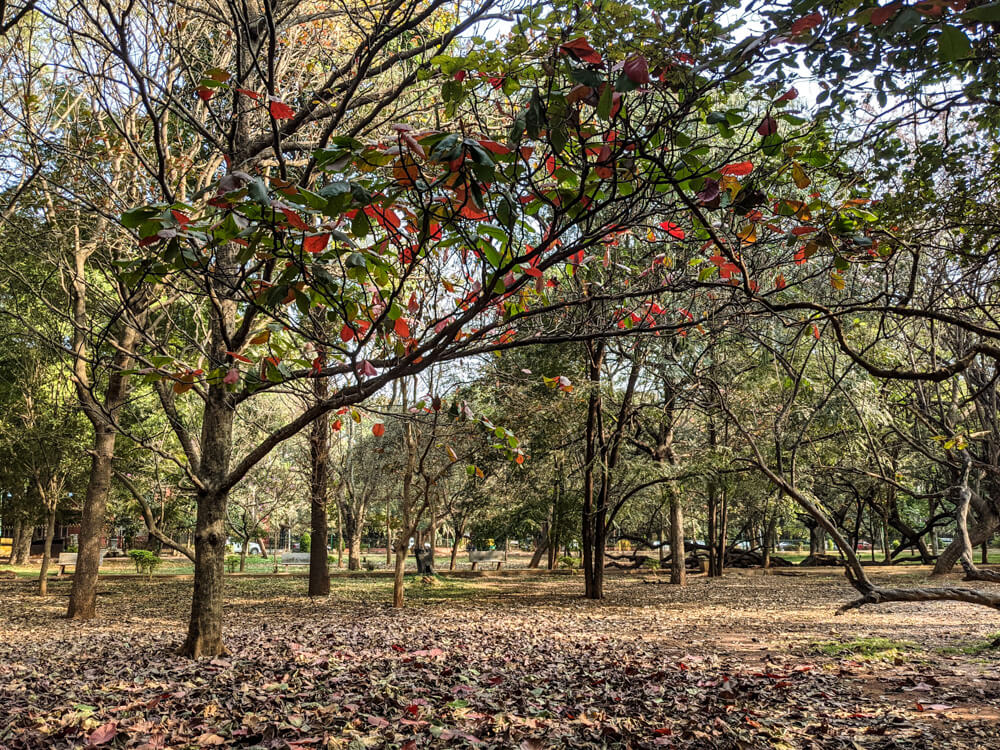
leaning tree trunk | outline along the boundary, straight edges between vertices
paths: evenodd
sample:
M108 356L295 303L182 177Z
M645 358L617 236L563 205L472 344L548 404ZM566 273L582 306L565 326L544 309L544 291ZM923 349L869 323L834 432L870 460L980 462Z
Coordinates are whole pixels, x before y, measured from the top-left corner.
M96 618L96 594L101 552L101 539L105 524L106 505L112 476L112 462L117 435L109 425L95 426L95 443L87 489L83 506L77 558L68 607L68 618L86 620Z
M46 530L43 553L39 577L39 594L43 596L47 594L48 571L50 564L53 540L55 531L56 509L54 505L49 510L47 519Z
M327 497L327 477L329 450L329 416L325 414L312 422L310 438L311 474L310 481L311 515L311 530L312 544L310 550L309 581L308 592L309 596L327 596L330 592L330 578L327 548L328 530ZM316 378L314 382L314 395L317 401L321 401L327 397L327 378Z
M454 571L456 568L457 557L464 531L465 525L465 520L463 517L454 528L454 538L452 546L449 567L449 571Z

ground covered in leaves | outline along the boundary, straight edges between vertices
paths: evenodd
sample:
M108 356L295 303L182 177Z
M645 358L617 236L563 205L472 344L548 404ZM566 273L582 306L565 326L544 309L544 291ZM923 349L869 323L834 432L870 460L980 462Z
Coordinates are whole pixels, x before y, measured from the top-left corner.
M486 748L1000 748L1000 655L984 647L1000 625L989 610L956 604L896 605L833 616L834 608L851 595L842 578L827 571L788 576L735 572L720 581L696 577L686 589L657 584L656 574L612 575L604 603L581 600L582 579L575 576L513 575L410 584L405 611L387 608L390 582L383 578L337 576L330 599L309 601L303 578L231 578L226 616L229 656L199 663L174 656L182 637L191 583L183 580L101 581L101 620L86 625L62 620L69 583L54 583L49 598L39 599L27 581L0 580L0 748L139 748L253 747L290 749L467 747Z

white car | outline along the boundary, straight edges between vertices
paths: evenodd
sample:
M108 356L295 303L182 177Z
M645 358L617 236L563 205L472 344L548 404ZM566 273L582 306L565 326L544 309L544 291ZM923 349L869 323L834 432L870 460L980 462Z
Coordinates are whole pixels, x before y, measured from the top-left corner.
M254 555L263 556L263 551L259 543L251 541L248 546L248 555ZM242 553L242 543L238 542L230 542L234 554L238 554Z

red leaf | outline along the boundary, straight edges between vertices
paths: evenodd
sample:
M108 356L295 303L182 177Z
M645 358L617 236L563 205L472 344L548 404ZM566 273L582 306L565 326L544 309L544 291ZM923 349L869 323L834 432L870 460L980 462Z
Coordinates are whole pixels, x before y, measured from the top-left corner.
M753 164L749 161L744 161L726 165L720 170L722 175L740 176L744 176L750 173L753 169Z
M505 155L511 153L511 149L505 145L489 139L483 139L478 141L478 144L488 151L500 155Z
M212 98L214 94L214 90L209 87L200 87L196 89L198 97L204 102L208 102Z
M820 339L820 332L818 326L814 323L812 327L813 335L816 339Z
M581 37L560 46L559 51L570 55L581 62L599 65L603 62L600 54L596 52L586 39L585 37Z
M404 318L401 317L396 319L394 326L394 330L397 335L402 338L410 338L410 330L408 325Z
M874 9L871 14L871 23L875 26L880 26L886 23L891 17L895 15L901 4L896 2L886 6Z
M798 92L796 88L792 87L787 91L775 100L775 102L791 101L797 98Z
M776 133L778 128L777 120L768 114L761 122L757 129L757 133L764 137L772 135Z
M303 231L308 231L310 228L301 217L298 213L290 209L282 208L280 210L290 224L294 227Z
M342 427L342 420L337 419L332 422L331 427L334 431L340 431Z
M637 85L647 85L651 80L648 67L648 63L645 57L641 55L637 55L627 59L623 66L623 72L628 79L633 83Z
M307 236L303 242L303 249L309 253L319 253L323 251L328 244L330 236L326 234L321 235L315 235Z
M453 77L455 81L462 82L466 77L468 73L464 70L460 70L455 73Z
M798 226L791 229L791 234L795 236L800 236L814 232L818 231L820 229L818 227L810 226Z
M786 284L786 280L783 274L779 274L775 280L775 285L776 289L780 290L785 288Z
M798 36L804 32L812 29L821 24L823 20L822 14L817 11L803 17L797 20L791 25L790 30L791 35Z
M343 342L348 342L352 340L355 336L355 331L349 324L345 324L342 328L340 332L340 337Z
M255 100L259 100L259 94L253 91L241 88L238 88L234 90L239 93L249 97Z
M379 422L372 425L372 433L377 437L382 437L385 432L385 427L384 423Z
M184 227L191 222L190 218L181 212L177 210L171 210L172 215L182 227Z
M229 351L227 354L237 360L241 361L245 363L252 363L251 359L241 354L234 352Z
M666 231L670 236L681 240L685 238L685 232L677 224L668 221L660 222L660 227Z
M294 110L282 101L272 98L269 105L269 110L271 115L275 120L292 119L295 115Z
M88 747L93 747L99 745L105 744L113 740L117 734L117 722L110 722L100 727L99 727L92 732L88 739Z

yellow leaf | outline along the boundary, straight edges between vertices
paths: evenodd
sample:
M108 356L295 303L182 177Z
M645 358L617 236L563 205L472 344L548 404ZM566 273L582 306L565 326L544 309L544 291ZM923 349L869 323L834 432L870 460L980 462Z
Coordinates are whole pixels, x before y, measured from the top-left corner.
M811 184L811 180L806 174L802 166L798 162L794 162L792 168L792 174L794 182L798 188L803 189L807 187Z
M834 289L839 290L843 290L845 287L845 279L837 272L835 271L830 274L831 284Z
M751 244L757 241L757 229L756 224L751 223L746 225L738 231L738 235L737 235L743 244Z
M270 334L270 330L264 330L253 337L250 341L250 345L257 345L265 343L269 340Z

